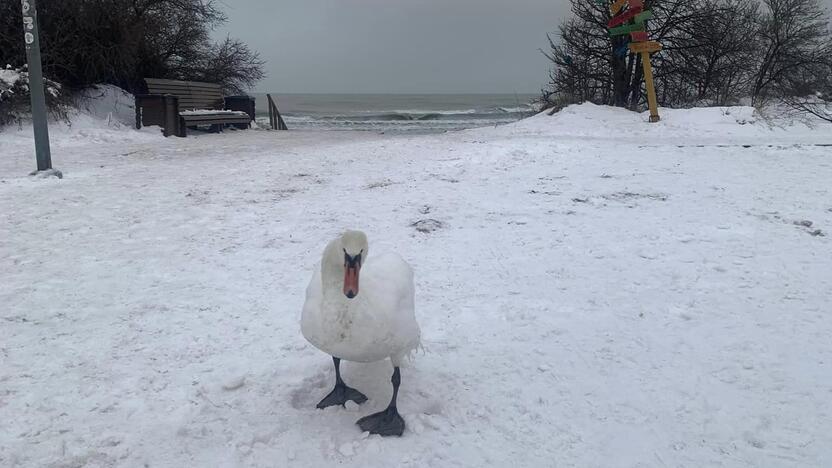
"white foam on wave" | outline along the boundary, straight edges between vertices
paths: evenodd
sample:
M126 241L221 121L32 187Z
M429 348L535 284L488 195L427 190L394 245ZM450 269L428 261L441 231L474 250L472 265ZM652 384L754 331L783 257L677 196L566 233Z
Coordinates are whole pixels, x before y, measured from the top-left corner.
M505 113L519 113L534 112L535 110L532 105L521 105L523 106L511 107L498 107L499 110Z
M289 128L295 130L357 131L367 131L397 133L440 133L459 130L500 125L515 122L518 118L512 117L477 119L449 119L427 120L340 120L311 118L307 116L291 117L284 118ZM269 121L265 118L259 116L258 120L265 123Z
M392 110L388 112L393 113L407 115L429 115L433 114L446 115L462 115L483 113L484 114L489 112L486 110L469 109L449 110L437 110L415 109L408 109L406 110ZM378 113L377 111L372 113Z

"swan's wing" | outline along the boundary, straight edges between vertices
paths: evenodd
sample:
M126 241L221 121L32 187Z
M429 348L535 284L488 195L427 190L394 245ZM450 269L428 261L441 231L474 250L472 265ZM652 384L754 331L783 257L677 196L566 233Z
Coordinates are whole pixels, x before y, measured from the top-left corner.
M301 332L308 341L315 342L321 331L321 318L322 312L321 308L322 302L322 283L320 266L316 266L306 290L306 298L303 307L301 317Z
M420 343L420 328L416 319L415 312L415 288L411 276L410 281L404 285L400 293L397 308L398 312L397 317L398 326L404 333L408 349L415 349Z
M414 274L409 264L397 254L388 253L376 257L372 264L368 260L368 266L373 270L373 287L382 294L376 297L383 301L378 310L386 310L388 314L386 319L393 334L390 338L395 342L395 346L399 352L393 357L394 364L399 364L403 358L420 345L420 330L415 315L415 297Z

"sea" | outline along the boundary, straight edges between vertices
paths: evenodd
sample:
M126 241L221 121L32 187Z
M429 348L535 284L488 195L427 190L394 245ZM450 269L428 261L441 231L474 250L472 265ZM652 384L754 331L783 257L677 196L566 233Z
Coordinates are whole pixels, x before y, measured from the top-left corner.
M533 115L536 108L533 102L537 95L527 94L283 94L271 93L289 130L336 130L368 131L388 133L439 133L470 128L502 125ZM260 125L269 126L267 94L252 94L256 99L256 111L257 121Z

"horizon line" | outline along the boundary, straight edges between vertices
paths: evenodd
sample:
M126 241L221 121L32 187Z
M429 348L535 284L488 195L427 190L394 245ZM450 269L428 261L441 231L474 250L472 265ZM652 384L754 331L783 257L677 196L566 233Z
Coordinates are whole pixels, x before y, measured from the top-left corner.
M430 95L469 95L473 96L478 95L537 95L541 91L531 92L289 92L267 91L253 90L248 93L265 94L298 95L409 95L413 96Z

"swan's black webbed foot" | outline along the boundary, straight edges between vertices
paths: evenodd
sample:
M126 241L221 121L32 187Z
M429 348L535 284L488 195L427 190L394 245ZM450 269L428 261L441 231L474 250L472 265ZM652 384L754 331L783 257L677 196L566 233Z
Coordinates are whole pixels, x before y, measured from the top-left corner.
M361 428L364 431L383 436L402 436L405 427L405 423L403 419L397 411L397 395L401 380L399 367L394 367L394 372L391 379L393 387L393 395L387 408L383 411L362 418L356 422Z
M359 391L342 383L340 384L336 384L335 388L324 398L317 404L317 408L320 409L336 405L345 406L347 401L353 401L358 404L361 404L367 401L367 397Z
M361 418L357 422L361 429L372 434L378 434L382 436L400 436L403 434L405 423L403 419L399 414L395 406L392 406L380 412Z
M353 401L359 405L367 401L367 397L359 391L347 386L342 379L340 375L340 359L333 356L333 362L335 366L336 374L336 381L334 389L323 399L317 404L317 408L320 409L336 405L345 406L347 401Z

